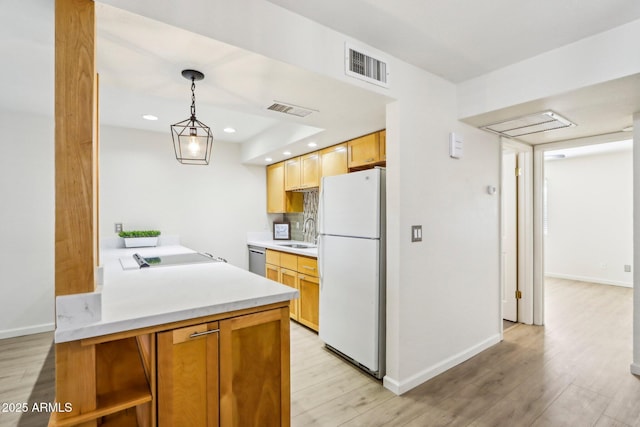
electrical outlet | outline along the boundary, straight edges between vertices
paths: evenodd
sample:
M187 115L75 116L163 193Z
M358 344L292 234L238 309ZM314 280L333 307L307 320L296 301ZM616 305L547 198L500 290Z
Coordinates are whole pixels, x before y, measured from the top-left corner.
M631 272L631 265L624 265L624 272Z
M115 233L119 233L123 231L123 224L121 223L115 223Z
M411 238L411 242L421 242L422 240L422 226L420 225L415 225L411 226L411 234L412 232Z

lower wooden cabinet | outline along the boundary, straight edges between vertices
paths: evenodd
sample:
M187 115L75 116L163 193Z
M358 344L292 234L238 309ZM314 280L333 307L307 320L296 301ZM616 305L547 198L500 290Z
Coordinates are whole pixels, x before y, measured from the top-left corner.
M290 425L290 392L289 313L287 307L233 318L220 322L220 426L225 427L237 426L258 427L286 427Z
M157 333L157 366L158 378L157 383L158 391L157 396L158 426L175 426L182 425L212 427L219 426L219 363L219 335L218 322L214 322Z
M280 272L280 278L279 282L286 285L299 290L298 281L298 276L296 271L289 270L281 267ZM295 320L298 320L299 312L299 299L290 301L290 317Z
M309 257L267 249L266 257L267 261L266 268L266 277L296 289L300 292L299 299L290 301L290 318L316 331L319 331L319 277L317 263L317 259Z
M234 426L261 427L290 426L290 390L289 309L283 307L208 323L157 333L157 360L158 390L157 394L158 426L230 427Z
M299 273L298 276L298 289L300 294L297 320L302 324L316 331L319 331L319 278Z

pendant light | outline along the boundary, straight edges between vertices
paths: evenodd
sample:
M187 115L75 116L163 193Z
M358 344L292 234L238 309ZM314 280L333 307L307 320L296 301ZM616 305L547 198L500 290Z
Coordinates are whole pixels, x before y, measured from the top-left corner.
M182 76L192 82L191 87L192 96L191 111L191 116L187 119L172 125L171 126L172 137L176 158L180 163L184 164L205 165L209 164L213 142L213 136L209 127L196 119L195 96L195 82L204 79L204 74L195 70L186 69L182 71Z

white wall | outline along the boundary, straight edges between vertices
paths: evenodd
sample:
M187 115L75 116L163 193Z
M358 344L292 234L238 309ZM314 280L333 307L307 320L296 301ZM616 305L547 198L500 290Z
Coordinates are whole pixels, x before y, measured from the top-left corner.
M473 129L457 121L456 86L387 55L392 73L390 90L344 76L344 42L354 40L263 0L214 1L194 0L190 10L168 1L137 1L107 0L106 3L211 37L239 47L398 99L387 108L388 253L387 370L385 385L400 394L500 340L498 197L487 195L486 185L498 185L500 146L496 136ZM453 160L448 157L448 133L455 130L465 137L465 159ZM411 224L423 224L423 243L410 243Z
M183 165L176 161L169 131L160 133L104 126L100 132L100 236L114 237L114 222L124 223L124 229L160 229L164 235L180 235L182 245L226 258L232 264L246 269L248 259L246 246L247 232L265 230L267 226L266 205L266 175L264 166L247 166L240 163L241 145L215 141L209 166Z
M52 118L27 114L0 111L0 129L4 130L1 145L0 163L0 339L8 337L40 332L54 329L54 187L54 127Z
M629 55L628 52L637 51L637 41L640 36L640 19L536 56L458 84L459 117L464 118L532 101L636 74L640 71L640 55Z
M547 181L548 231L545 237L545 272L547 276L632 287L632 272L624 272L624 264L633 265L633 171L632 150L554 160L546 160L545 165L545 177Z

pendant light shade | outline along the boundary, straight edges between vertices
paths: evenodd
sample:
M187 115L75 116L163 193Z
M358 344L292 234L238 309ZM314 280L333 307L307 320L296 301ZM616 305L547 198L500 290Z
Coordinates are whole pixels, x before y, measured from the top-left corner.
M195 70L182 70L182 76L191 81L192 100L191 109L191 117L182 121L171 125L171 129L174 148L176 159L182 164L205 165L209 164L213 143L213 136L210 128L203 123L196 119L195 102L195 81L204 79L204 74Z

